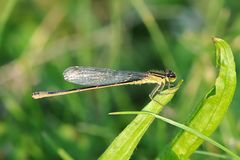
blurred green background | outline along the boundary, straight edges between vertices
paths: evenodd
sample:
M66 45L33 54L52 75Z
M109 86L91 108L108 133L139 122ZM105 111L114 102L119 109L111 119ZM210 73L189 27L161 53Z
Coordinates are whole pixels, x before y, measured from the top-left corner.
M162 70L171 69L177 74L178 80L183 79L184 83L180 90L169 105L160 114L180 122L184 122L194 108L213 85L217 74L215 62L215 49L211 39L214 35L227 41L231 46L235 57L238 79L238 84L233 102L221 125L211 137L240 155L240 112L239 105L240 89L239 85L240 51L240 8L239 1L214 0L190 1L170 0L150 0L146 1L138 0L75 0L61 1L33 0L29 1L7 0L0 0L0 159L60 159L69 156L75 159L97 159L112 141L133 118L133 116L108 116L109 112L116 111L139 110L150 101L148 95L154 86L150 85L136 86L125 86L37 100L31 99L32 92L40 90L53 90L73 88L77 86L64 81L62 73L67 67L76 65L102 67L123 70L146 71L152 69ZM135 151L132 159L144 160L154 159L180 130L160 121L155 121L145 135ZM205 142L199 149L222 154L221 150ZM217 159L194 154L191 159Z

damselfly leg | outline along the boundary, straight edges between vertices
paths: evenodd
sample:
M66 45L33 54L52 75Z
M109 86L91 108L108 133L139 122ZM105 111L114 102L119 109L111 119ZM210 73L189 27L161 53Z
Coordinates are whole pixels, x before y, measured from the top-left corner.
M161 92L164 88L165 85L162 83L163 84L156 85L149 95L149 97L152 101L153 99L153 97L157 94Z

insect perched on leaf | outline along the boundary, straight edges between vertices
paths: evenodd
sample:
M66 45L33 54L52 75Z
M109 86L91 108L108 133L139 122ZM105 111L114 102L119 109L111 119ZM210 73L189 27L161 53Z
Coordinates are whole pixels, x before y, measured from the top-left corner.
M87 87L66 90L52 91L51 92L45 91L34 92L32 95L33 98L36 99L47 97L63 95L73 93L86 91L110 87L126 85L138 85L150 83L157 84L157 87L153 91L150 96L155 94L159 90L164 87L166 83L169 84L173 83L176 79L176 74L169 70L164 72L156 71L139 72L129 71L118 71L110 69L104 68L86 67L78 66L74 66L66 69L63 73L65 80L75 84L81 85Z

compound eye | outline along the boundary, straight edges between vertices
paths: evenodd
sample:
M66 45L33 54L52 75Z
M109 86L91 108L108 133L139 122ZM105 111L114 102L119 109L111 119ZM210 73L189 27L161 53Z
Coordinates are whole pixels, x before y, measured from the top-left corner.
M174 72L170 71L168 71L166 75L169 79L170 82L174 82L176 80L176 76Z
M172 77L172 76L174 73L172 71L168 70L166 72L166 76L168 77Z
M176 78L176 75L173 73L171 73L170 76L172 78Z

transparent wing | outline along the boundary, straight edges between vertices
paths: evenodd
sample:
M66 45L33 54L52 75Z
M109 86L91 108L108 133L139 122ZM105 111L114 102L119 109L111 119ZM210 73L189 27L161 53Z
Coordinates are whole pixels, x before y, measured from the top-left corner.
M126 82L130 82L140 80L147 76L145 75L147 74L139 72L121 71L117 71L109 69L103 68L86 67L78 66L68 67L63 73L64 77L65 80L75 84L83 85L88 86L95 86L120 83Z

